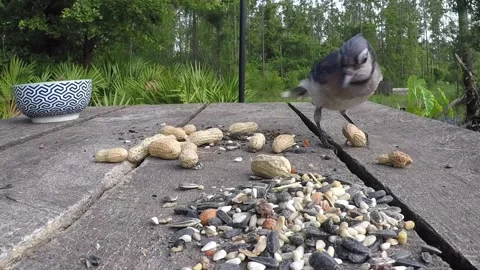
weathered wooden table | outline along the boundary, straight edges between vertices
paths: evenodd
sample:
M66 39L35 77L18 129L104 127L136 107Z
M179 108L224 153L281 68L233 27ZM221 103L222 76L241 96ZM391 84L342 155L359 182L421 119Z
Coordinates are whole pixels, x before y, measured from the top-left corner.
M218 125L229 125L235 122L256 121L262 130L273 130L296 134L299 139L310 138L313 151L288 157L298 170L311 171L355 182L363 181L370 186L387 190L395 199L394 204L402 207L407 219L416 220L416 230L422 239L415 235L410 241L414 244L426 242L443 250L443 258L454 269L480 269L480 134L368 102L349 113L352 118L370 137L370 148L353 148L343 145L344 138L340 131L345 122L338 113L325 111L322 123L326 130L342 148L336 157L333 151L319 148L313 135L287 105L282 103L265 103L261 104L202 104L89 108L75 121L52 124L33 124L24 116L0 122L0 269L85 269L83 258L90 253L103 258L98 269L178 269L198 262L198 254L187 252L170 257L165 242L171 232L167 227L151 225L151 216L168 217L172 209L161 208L163 195L178 193L180 202L187 202L198 195L198 191L177 191L178 181L192 181L205 185L207 193L214 191L216 187L237 185L248 180L250 173L250 159L254 154L244 151L216 151L215 147L200 150L200 158L205 168L201 170L187 170L179 168L178 162L147 158L138 167L128 162L117 164L94 163L93 156L98 149L121 146L131 147L143 138L157 133L162 123L180 126L190 122L201 128ZM375 159L379 154L388 153L396 148L407 153L415 160L409 168L398 169L377 165ZM314 108L308 103L294 103L294 106L311 118ZM449 269L445 263L437 263L437 269ZM243 162L234 162L233 158L243 156ZM332 156L329 160L321 159L321 155ZM271 151L268 146L263 152Z

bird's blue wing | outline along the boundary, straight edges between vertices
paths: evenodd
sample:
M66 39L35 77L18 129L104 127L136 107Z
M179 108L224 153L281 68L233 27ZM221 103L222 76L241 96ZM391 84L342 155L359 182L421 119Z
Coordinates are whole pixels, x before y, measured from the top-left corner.
M322 84L326 84L328 80L329 75L331 75L338 71L340 67L339 68L340 55L338 50L332 52L325 57L314 65L309 75L311 79L318 83Z

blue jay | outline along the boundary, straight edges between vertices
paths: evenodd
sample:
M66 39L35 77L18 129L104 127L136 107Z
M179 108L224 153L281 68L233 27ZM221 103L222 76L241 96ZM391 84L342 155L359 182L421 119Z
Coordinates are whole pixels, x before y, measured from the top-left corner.
M383 77L380 68L375 58L375 54L372 48L368 42L361 34L357 34L348 40L338 49L329 54L313 66L307 78L301 81L298 87L282 92L281 97L299 98L312 97L312 102L315 106L314 120L320 134L319 138L322 147L327 148L334 148L328 142L326 133L322 129L320 123L322 116L322 109L337 110L349 123L354 124L350 118L346 113L347 110L357 106L368 100L368 97L374 93Z

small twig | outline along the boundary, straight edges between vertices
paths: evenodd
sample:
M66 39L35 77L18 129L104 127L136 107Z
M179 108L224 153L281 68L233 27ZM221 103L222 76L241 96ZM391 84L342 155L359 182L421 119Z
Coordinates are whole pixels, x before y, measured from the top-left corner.
M462 95L462 96L454 100L445 108L444 108L441 112L434 116L434 118L436 118L447 113L450 109L458 105L465 100L465 94Z
M462 68L470 77L471 78L473 78L474 73L469 70L468 69L465 65L461 59L458 55L458 54L455 53L455 57L457 61Z

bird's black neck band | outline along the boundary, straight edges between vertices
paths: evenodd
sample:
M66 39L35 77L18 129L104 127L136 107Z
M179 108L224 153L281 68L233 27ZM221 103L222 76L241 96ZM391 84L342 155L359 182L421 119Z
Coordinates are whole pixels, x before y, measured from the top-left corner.
M372 65L372 69L369 77L363 80L357 81L351 81L350 84L353 85L359 85L367 83L371 78L375 70L375 62L373 62Z

